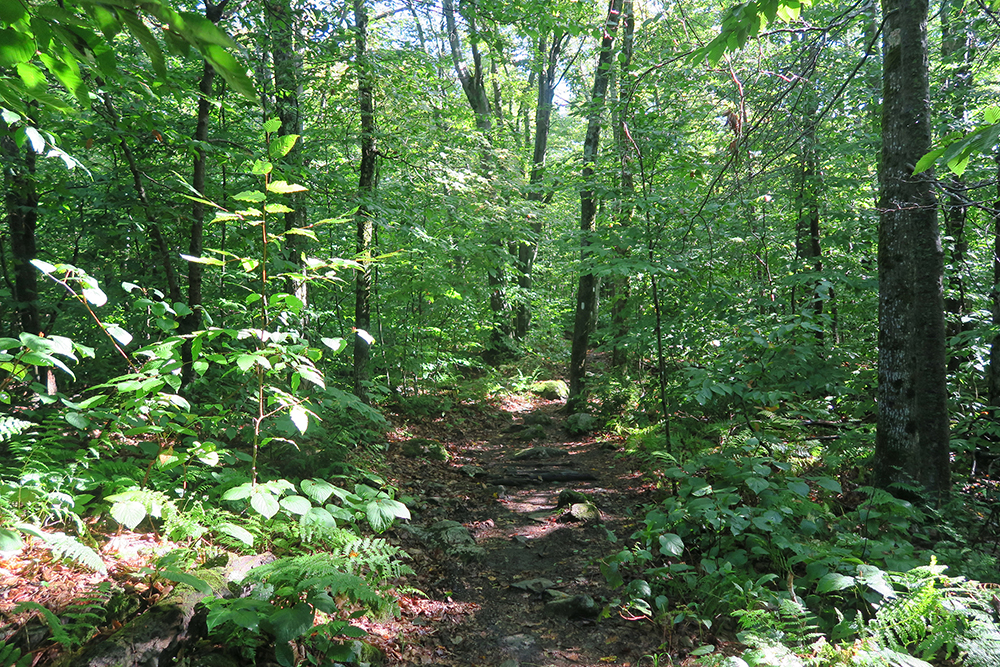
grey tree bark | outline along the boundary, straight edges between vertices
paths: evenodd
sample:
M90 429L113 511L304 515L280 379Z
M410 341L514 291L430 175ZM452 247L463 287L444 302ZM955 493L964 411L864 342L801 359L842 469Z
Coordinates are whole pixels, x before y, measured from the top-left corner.
M355 215L356 229L356 250L363 269L357 272L355 288L355 329L366 333L370 331L373 269L371 261L375 230L370 202L378 187L377 156L377 129L374 96L374 78L368 53L368 15L364 0L354 0L356 63L358 83L358 100L361 122L359 180L358 191L359 205ZM370 379L370 342L364 335L356 332L354 339L353 374L355 395L367 404L370 400L367 385Z
M943 297L943 255L938 227L937 206L929 175L912 176L915 164L931 147L927 28L928 0L883 0L882 7L886 22L883 38L882 160L879 173L880 188L879 265L879 376L876 448L873 463L875 484L886 488L899 484L919 486L930 500L940 503L949 493L950 482Z
M587 130L583 146L583 188L581 192L581 269L574 309L575 314L570 366L570 393L568 404L578 405L586 401L586 389L585 382L590 333L595 315L595 297L597 277L590 267L592 238L596 230L597 197L594 191L595 170L606 96L612 68L614 39L621 19L622 0L610 0L591 97Z

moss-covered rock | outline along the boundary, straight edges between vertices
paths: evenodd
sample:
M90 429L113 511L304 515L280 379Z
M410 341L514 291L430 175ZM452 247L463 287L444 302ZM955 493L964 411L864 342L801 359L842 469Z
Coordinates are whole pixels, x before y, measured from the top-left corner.
M545 429L539 425L532 425L534 426L529 426L518 431L515 436L518 440L524 441L528 441L545 439L547 436Z
M561 380L548 380L534 383L531 388L532 392L544 398L549 400L566 399L569 395L569 389L565 382Z
M444 461L448 461L451 457L444 444L432 439L418 438L414 438L401 443L401 451L403 455L412 458L424 458L432 460Z
M597 420L590 414L581 412L570 415L566 420L564 426L565 430L572 436L583 435L590 433L597 427Z

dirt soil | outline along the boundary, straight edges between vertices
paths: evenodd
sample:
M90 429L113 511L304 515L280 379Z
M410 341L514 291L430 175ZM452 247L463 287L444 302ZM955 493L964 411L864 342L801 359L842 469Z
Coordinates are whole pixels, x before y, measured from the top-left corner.
M511 400L495 407L462 406L441 417L407 421L393 436L397 441L415 437L432 438L445 444L453 459L443 462L404 457L398 445L391 448L388 466L401 493L418 499L411 523L425 527L445 518L459 522L468 528L486 554L468 563L444 556L442 550L419 540L403 526L390 536L410 553L415 574L404 583L426 594L401 597L402 618L387 623L365 623L373 641L388 654L390 664L425 664L463 666L581 666L654 664L649 656L665 639L647 620L625 618L612 602L621 593L609 589L598 567L601 558L627 547L645 503L652 502L655 489L634 466L635 458L617 456L620 439L599 435L571 438L562 427L566 417L563 401ZM545 603L561 592L570 596L587 595L595 601L601 617L568 617L550 614ZM567 489L588 494L600 511L600 519L576 521L567 507L557 508L559 493ZM574 471L593 480L496 484L497 479L523 480L526 471ZM515 461L514 454L534 445L557 448L568 454L534 461ZM538 579L550 579L557 592L524 590L513 584ZM523 441L525 420L544 423L544 438Z

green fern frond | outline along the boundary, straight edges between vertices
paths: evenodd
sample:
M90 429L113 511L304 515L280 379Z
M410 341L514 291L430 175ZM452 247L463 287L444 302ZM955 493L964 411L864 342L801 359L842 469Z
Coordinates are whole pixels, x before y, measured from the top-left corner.
M83 544L77 539L61 532L49 533L31 524L19 523L14 526L17 530L35 537L39 539L49 547L57 556L71 560L99 573L106 574L107 570L102 558L92 549Z

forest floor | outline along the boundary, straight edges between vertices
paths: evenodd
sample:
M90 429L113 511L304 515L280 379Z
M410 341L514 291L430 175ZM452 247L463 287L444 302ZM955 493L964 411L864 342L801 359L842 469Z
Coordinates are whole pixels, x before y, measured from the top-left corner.
M391 538L410 553L415 574L405 583L425 594L401 597L402 617L385 623L364 623L372 641L387 653L390 664L426 664L460 666L580 666L656 664L650 657L667 638L649 620L624 618L611 602L618 595L608 587L598 565L601 559L626 547L646 504L653 501L657 489L636 467L638 459L617 455L623 441L615 436L566 436L564 402L517 398L494 405L459 406L446 414L420 419L409 418L394 430L387 466L401 492L418 499L411 523L424 526L450 519L466 526L486 553L466 563L418 540L405 526L392 531ZM431 438L445 444L452 458L447 462L404 457L397 442L416 437ZM557 507L560 495L568 489L590 496L601 515L588 521L575 520L568 507ZM592 597L597 609L568 616L554 612L545 602L564 595ZM531 462L514 459L518 451L541 446L561 450L566 454ZM543 482L524 479L547 469L565 477L590 476L589 480ZM525 421L543 426L532 441L524 440ZM691 639L673 637L683 645Z
M384 651L387 665L426 665L504 667L659 665L667 644L684 653L700 643L695 637L669 636L645 618L626 618L612 601L622 593L609 588L599 568L601 559L630 545L629 539L643 516L643 505L655 501L658 491L653 480L638 469L641 459L621 455L622 438L606 434L569 437L565 428L564 402L522 396L487 402L453 404L431 416L395 415L383 474L411 506L412 520L381 535L407 551L413 572L398 584L399 616L382 619L363 619L353 622L369 632L365 641ZM144 608L169 592L169 582L160 580L146 586L139 573L172 545L156 534L121 531L100 549L110 573L83 575L79 568L53 559L48 551L30 543L18 554L0 559L0 637L45 627L31 612L10 615L17 602L36 602L60 614L100 582L113 578ZM482 551L480 557L462 561L419 537L419 529L446 519L464 525ZM401 443L417 436L442 442L452 457L447 462L405 456ZM571 491L587 494L600 515L578 521L568 506L558 507L560 494ZM57 645L45 643L44 634L30 643L35 664L49 664L63 652ZM518 460L514 456L530 447L547 447L542 459ZM555 613L548 601L575 598L580 604ZM115 632L116 627L100 628L92 643ZM538 481L539 473L565 478L561 481ZM526 422L534 425L533 437L528 437Z

